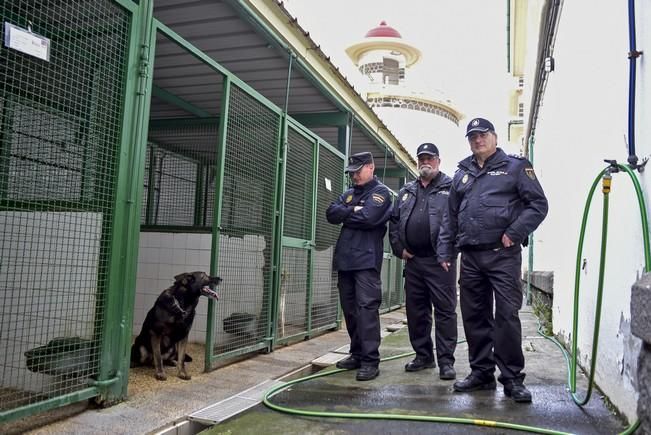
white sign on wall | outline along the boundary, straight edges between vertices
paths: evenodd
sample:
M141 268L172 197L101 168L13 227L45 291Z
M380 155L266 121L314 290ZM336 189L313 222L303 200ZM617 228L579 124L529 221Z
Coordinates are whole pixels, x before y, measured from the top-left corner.
M46 61L49 61L50 55L50 39L43 37L32 32L31 29L23 29L7 22L4 22L4 45L9 48L19 51Z

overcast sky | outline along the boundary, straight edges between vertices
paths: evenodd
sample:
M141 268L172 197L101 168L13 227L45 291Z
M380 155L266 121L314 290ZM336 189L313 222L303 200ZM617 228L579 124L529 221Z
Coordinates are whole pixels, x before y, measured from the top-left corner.
M345 48L362 40L366 32L377 25L383 20L400 32L404 40L420 49L422 53L422 60L407 71L407 83L416 87L443 92L466 117L461 123L463 130L470 119L480 116L493 120L501 137L506 139L507 107L507 89L513 79L508 75L507 66L506 2L502 0L332 0L325 1L308 0L285 0L285 7L297 18L299 23L311 36L356 87L362 77L357 71L345 52Z

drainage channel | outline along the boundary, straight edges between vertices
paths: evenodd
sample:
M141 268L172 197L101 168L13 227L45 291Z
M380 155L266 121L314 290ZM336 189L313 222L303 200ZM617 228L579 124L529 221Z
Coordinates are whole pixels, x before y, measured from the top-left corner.
M313 364L309 364L305 366L287 374L276 380L268 380L221 401L217 402L170 423L164 427L150 433L152 435L195 435L251 408L262 402L265 392L278 385L284 384L290 381L313 374L324 368Z

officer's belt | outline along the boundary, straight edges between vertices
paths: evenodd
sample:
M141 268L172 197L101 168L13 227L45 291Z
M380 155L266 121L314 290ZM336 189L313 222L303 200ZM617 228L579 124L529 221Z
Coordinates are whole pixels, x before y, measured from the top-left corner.
M481 251L497 249L505 247L502 245L501 241L499 242L490 243L484 244L470 245L466 245L459 247L460 251Z

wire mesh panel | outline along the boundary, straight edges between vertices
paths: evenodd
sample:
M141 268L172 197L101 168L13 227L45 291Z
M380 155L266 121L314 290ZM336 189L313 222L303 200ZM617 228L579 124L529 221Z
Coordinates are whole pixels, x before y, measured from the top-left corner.
M281 279L279 293L279 300L277 338L281 339L298 335L307 332L307 294L306 290L308 286L308 258L309 250L297 248L284 247L281 263Z
M182 121L177 121L166 127L164 122L158 122L149 132L149 141L145 171L145 190L148 194L143 201L142 224L157 226L212 227L212 216L214 208L215 164L217 157L218 128L216 123L200 125L192 123L190 118L185 126Z
M82 1L46 1L15 0L0 3L0 20L49 38L51 45L49 61L1 45L0 51L0 297L3 302L0 311L0 413L85 389L100 369L100 344L105 326L105 302L116 179L116 164L120 140L131 15L110 0Z
M394 271L392 274L393 278L393 290L391 294L389 302L389 306L392 307L400 306L404 301L404 288L403 267L404 263L402 259L395 258L393 265Z
M275 191L277 180L277 159L281 119L280 114L270 109L234 84L231 89L226 135L225 164L224 171L218 273L224 279L216 312L214 353L215 357L265 342L268 332L270 317L270 293L272 274L271 265Z
M321 143L319 148L317 191L317 201L315 243L313 275L312 329L316 329L334 325L337 319L338 303L337 272L333 270L333 263L334 249L341 226L328 223L325 216L326 209L344 190L343 176L344 160L342 155L333 151Z
M285 184L284 218L283 233L284 237L291 237L304 240L311 240L312 216L313 167L314 155L314 139L310 140L290 127L288 134L287 166Z
M296 131L292 126L288 124L286 168L285 178L283 238L292 238L294 243L307 242L299 248L284 246L280 265L281 273L278 302L278 326L276 330L276 338L281 339L308 332L307 313L310 285L309 277L310 269L308 261L311 255L312 235L312 218L315 138L310 138Z
M391 273L391 259L385 255L382 261L381 277L382 291L382 301L380 306L380 310L387 310L390 306L390 298L392 290Z

